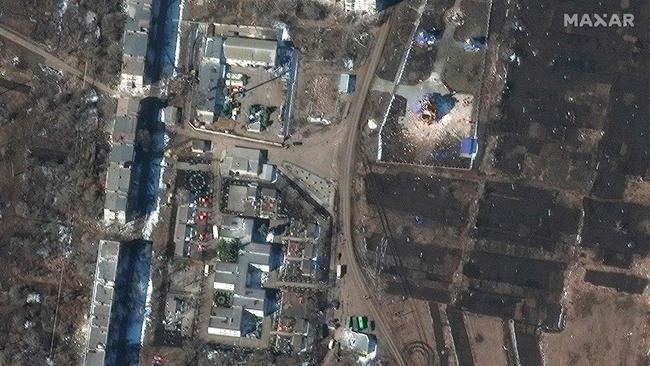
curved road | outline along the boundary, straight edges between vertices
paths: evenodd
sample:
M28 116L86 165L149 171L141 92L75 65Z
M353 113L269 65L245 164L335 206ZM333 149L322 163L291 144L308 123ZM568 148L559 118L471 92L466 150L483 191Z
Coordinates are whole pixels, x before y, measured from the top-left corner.
M5 38L34 53L44 58L46 64L53 68L66 72L77 77L82 80L84 79L84 72L70 65L45 49L43 46L21 34L2 25L0 25L0 37ZM116 92L109 86L90 77L86 76L85 81L101 91L111 96L116 95Z
M355 103L347 125L347 137L340 152L339 159L342 163L342 169L339 181L339 215L342 222L341 226L344 242L339 244L344 251L348 262L348 271L361 291L360 297L370 299L367 303L372 317L374 318L379 332L381 334L380 341L387 346L398 365L406 366L400 350L391 337L390 327L384 317L383 313L379 311L375 300L374 293L369 290L361 267L357 260L354 248L352 231L351 198L353 179L353 170L355 162L359 130L361 129L360 120L366 98L374 77L375 71L381 58L382 52L393 21L393 13L389 18L380 28L377 34L377 39L369 59Z

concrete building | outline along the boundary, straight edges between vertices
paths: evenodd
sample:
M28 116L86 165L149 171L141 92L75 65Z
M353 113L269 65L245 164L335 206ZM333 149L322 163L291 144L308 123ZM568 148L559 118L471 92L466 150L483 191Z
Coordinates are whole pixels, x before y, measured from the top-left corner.
M122 70L120 80L120 89L126 91L139 91L143 89L144 85L144 81L145 59L147 51L148 34L150 25L152 4L152 0L127 0L125 6L126 20L123 38L123 47Z
M239 307L232 307L230 308L213 308L212 313L210 317L208 329L208 334L232 337L242 337L242 330L243 308Z
M116 116L120 116L137 117L139 112L139 100L135 98L126 97L128 98L118 98L116 112Z
M125 26L125 30L136 32L147 32L150 26L152 4L153 0L127 0L125 6L125 12L127 16Z
M116 143L112 145L108 160L109 160L109 163L114 163L122 165L129 162L133 161L134 155L134 148L133 144L127 143Z
M113 297L119 251L119 242L100 240L98 248L98 253L90 312L90 321L83 363L84 366L103 366L105 363L105 356Z
M214 272L214 289L217 290L234 291L237 279L238 269L238 265L235 263L217 262L214 266L213 270Z
M186 257L190 256L191 242L194 236L194 230L192 225L194 225L194 217L196 213L196 207L192 205L178 205L176 213L176 221L174 234L175 256L180 257Z
M217 105L217 94L221 94L222 81L225 75L225 65L222 60L223 56L223 38L219 37L206 37L201 60L199 67L198 74L199 84L194 103L196 113L199 120L206 123L212 123L215 115L215 109Z
M341 74L339 78L338 87L338 88L339 93L344 93L346 94L351 93L354 91L356 80L356 75L346 74Z
M257 216L258 210L258 187L255 185L249 185L245 186L241 185L231 184L228 188L227 197L226 212L233 213L251 217Z
M218 230L218 234L217 239L228 239L239 240L241 244L247 244L252 242L255 219L250 218L246 218L224 215L222 218L222 223Z
M198 140L194 139L196 140L192 140L191 150L193 153L200 154L210 152L212 149L212 142L209 140Z
M130 169L126 168L119 164L111 162L107 170L107 175L105 187L105 190L115 192L122 193L124 196L128 193L130 181L131 173Z
M223 64L223 46L224 40L220 37L207 37L205 41L205 45L203 50L202 63L221 64Z
M143 57L132 57L126 54L123 54L122 68L120 80L120 89L125 90L136 90L144 88L144 74L145 62Z
M265 181L275 181L275 166L267 164L260 150L236 147L224 151L220 168L222 176L231 176L255 178Z
M356 353L359 357L359 361L364 364L375 358L377 350L377 342L375 336L371 334L359 333L353 331L349 329L343 329L340 341L343 347Z
M129 190L130 180L131 175L130 168L127 167L129 162L133 160L133 145L125 143L118 143L113 145L109 155L109 166L106 174L105 191L104 214L104 221L106 225L117 223L124 225L126 221L127 198Z
M345 11L352 12L369 13L373 13L377 11L377 0L344 0L344 7Z
M137 120L137 116L120 115L122 116L117 116L110 121L107 127L109 132L111 135L111 141L114 143L122 143L133 144L135 139Z
M255 319L262 318L268 314L268 300L267 291L263 286L270 270L272 249L270 245L265 243L248 243L240 251L237 263L231 263L217 262L214 266L213 289L228 292L232 295L232 303L229 308L213 307L208 328L208 334L212 334L233 337L243 337L255 328L249 325L256 323Z
M107 191L105 195L105 199L104 210L103 215L105 224L109 225L113 223L118 223L124 225L126 222L127 198L126 195L117 192Z
M275 67L277 56L277 41L273 40L269 40L237 37L229 37L224 42L223 53L227 64L245 67Z

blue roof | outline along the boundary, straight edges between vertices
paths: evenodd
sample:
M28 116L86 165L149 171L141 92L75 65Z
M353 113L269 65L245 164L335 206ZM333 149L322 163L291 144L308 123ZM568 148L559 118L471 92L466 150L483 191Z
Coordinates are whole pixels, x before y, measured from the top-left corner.
M461 140L460 145L460 155L466 157L470 157L475 156L478 150L478 139L474 138L465 138Z

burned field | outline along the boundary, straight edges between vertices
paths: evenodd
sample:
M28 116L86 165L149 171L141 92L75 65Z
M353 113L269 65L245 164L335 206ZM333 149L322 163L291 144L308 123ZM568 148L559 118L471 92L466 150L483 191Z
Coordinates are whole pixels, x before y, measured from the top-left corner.
M477 187L472 183L426 176L403 171L396 174L371 174L366 177L365 188L368 193L368 214L362 221L367 221L364 252L367 262L373 265L386 279L386 292L401 295L407 290L410 296L431 301L448 302L452 298L449 289L453 275L461 261L461 254L464 242L463 234L467 229L470 206ZM380 263L377 257L386 256Z
M412 56L407 60L402 77L402 83L410 85L414 85L419 83L428 78L434 70L438 47L435 44L427 47L412 47L411 52ZM446 25L444 19L445 12L453 5L453 1L449 0L440 0L436 1L428 1L415 34L423 31L428 32L444 33Z
M585 199L585 222L582 241L582 247L593 249L605 265L623 268L629 268L634 260L644 260L650 252L650 208L641 205L619 202L602 202L591 199Z
M414 15L415 23L400 18L401 12L395 19L397 30L386 46L392 53L384 58L384 68L380 68L373 89L379 91L392 92L393 98L382 119L376 160L383 162L468 169L472 166L477 149L475 111L475 100L479 90L485 55L485 37L489 4L467 0L460 2L460 7L454 7L455 2L444 0L430 0L422 3ZM405 52L395 52L390 43L400 34L409 32L411 38L404 42L406 46ZM386 77L382 74L388 63L397 71ZM406 5L397 10L405 12ZM456 36L464 37L460 42ZM477 42L468 46L475 38Z
M392 30L386 42L376 74L376 76L384 80L392 82L396 80L397 75L402 59L404 53L410 45L412 33L415 27L414 21L418 18L418 13L416 9L417 3L414 1L407 1L396 7L395 23L396 25Z
M466 328L467 315L502 318L508 358L518 357L523 364L613 364L620 360L627 364L646 364L648 342L647 315L650 229L650 185L646 182L650 170L648 145L650 105L645 102L650 79L644 67L650 59L646 47L649 24L639 19L634 28L603 29L563 27L562 13L594 12L593 6L576 2L546 2L520 1L516 9L498 0L492 10L488 47L492 47L485 68L497 74L489 76L504 83L504 91L482 89L499 96L483 96L479 116L491 116L478 127L481 142L476 171L462 172L382 163L364 178L367 201L359 219L364 237L358 240L370 272L380 275L386 292L429 302L436 338L450 331L457 355L439 358L451 362L454 357L466 364L484 364L475 354L464 354L466 348L480 347L477 339L467 338L474 330ZM421 146L433 151L445 144L413 144L404 132L411 106L408 91L423 79L416 71L434 69L436 63L409 61L381 132L381 161L457 167L443 152L422 159ZM478 19L470 7L478 2L460 1L466 20L454 26L455 43L477 35ZM458 69L445 66L446 86L463 91L476 75L467 64ZM650 5L609 3L597 11L646 14ZM428 54L438 58L454 54L438 45L428 49L412 49L411 56ZM437 355L442 355L449 345L436 339ZM422 22L436 24L426 7ZM419 173L404 173L408 168Z
M477 247L486 248L502 248L506 252L505 248L511 248L526 255L532 255L535 249L540 249L548 253L559 252L566 254L569 247L575 243L579 231L580 209L575 207L570 207L567 202L563 202L560 193L522 185L503 183L487 183L480 201L475 234L478 240Z

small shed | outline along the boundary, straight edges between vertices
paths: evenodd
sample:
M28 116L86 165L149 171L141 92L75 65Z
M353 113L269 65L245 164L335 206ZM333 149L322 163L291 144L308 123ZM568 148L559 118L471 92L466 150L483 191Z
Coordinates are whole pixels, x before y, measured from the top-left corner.
M354 91L356 79L356 75L348 74L341 74L340 79L339 77L338 89L339 93L353 93Z
M460 145L460 156L462 157L469 158L473 158L476 156L478 149L478 139L474 138L465 138L461 140Z

